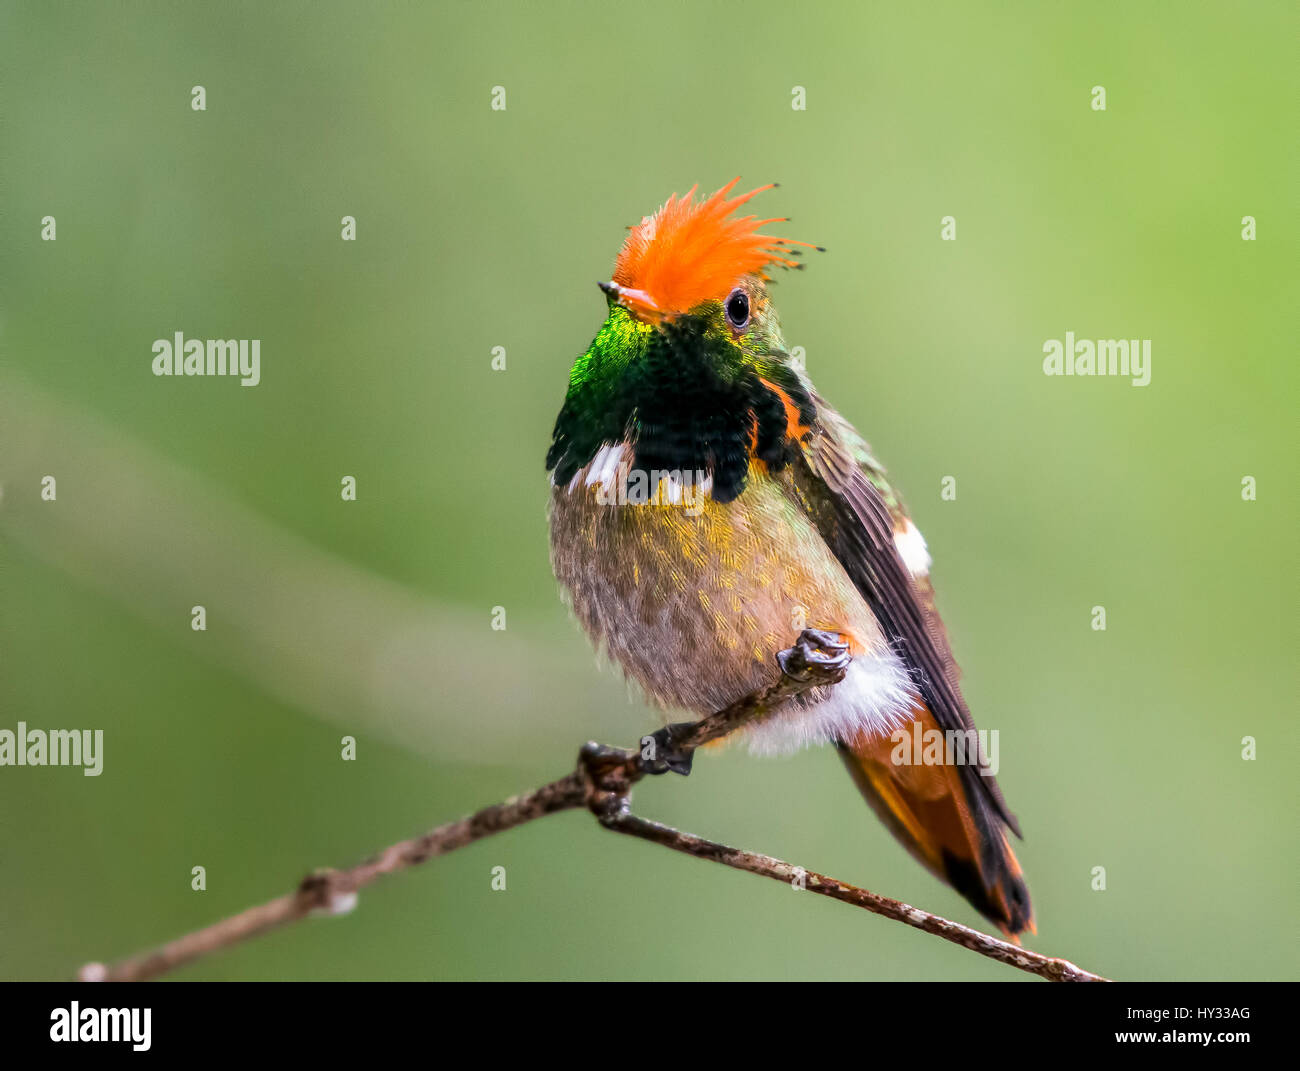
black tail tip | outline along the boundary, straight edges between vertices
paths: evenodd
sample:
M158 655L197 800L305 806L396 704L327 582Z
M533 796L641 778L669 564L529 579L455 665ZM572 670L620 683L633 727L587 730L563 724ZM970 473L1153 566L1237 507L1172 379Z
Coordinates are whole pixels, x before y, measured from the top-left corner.
M1004 866L995 874L991 885L986 885L978 869L972 862L957 858L945 850L943 858L944 870L950 884L982 915L997 925L1006 933L1013 936L1028 930L1032 932L1034 925L1032 908L1028 889L1021 877Z

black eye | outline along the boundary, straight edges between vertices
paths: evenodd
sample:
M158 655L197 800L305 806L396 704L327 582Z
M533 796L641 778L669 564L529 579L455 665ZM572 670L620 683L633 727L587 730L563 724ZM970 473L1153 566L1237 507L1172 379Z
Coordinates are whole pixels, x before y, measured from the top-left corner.
M744 290L738 288L731 293L726 302L725 309L727 318L732 326L739 329L745 327L749 321L750 313L749 299Z

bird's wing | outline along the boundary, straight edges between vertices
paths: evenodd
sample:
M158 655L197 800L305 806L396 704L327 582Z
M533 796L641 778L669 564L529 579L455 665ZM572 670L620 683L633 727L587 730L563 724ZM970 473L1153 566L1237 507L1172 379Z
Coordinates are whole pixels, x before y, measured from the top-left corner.
M971 731L976 727L960 691L958 671L928 578L911 576L894 539L910 523L903 505L886 480L885 473L858 432L819 396L811 395L818 415L814 425L802 438L793 469L795 484L819 530L866 600L912 677L915 688L941 730ZM986 774L979 776L986 797L1005 823L1019 835L1018 823L1006 805L994 779Z
M916 719L925 727L973 734L974 723L960 691L958 670L927 577L911 575L894 537L911 523L867 444L850 423L809 389L816 417L811 423L791 421L790 437L797 445L792 466L793 480L806 510L870 607L910 675L918 698ZM841 741L840 746L848 767L868 800L909 850L1011 934L1033 925L1029 898L1002 826L1021 834L981 751L976 761L930 771L900 767L890 761L888 740Z

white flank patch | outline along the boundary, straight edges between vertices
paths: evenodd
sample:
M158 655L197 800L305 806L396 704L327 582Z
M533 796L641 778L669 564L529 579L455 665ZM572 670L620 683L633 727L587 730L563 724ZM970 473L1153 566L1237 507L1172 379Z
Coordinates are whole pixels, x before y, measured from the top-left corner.
M874 655L856 654L843 680L832 689L826 698L810 706L792 703L748 730L749 751L758 755L788 754L810 745L853 739L864 733L884 737L912 721L913 700L910 681L898 657L889 649Z
M894 539L897 550L905 566L914 579L928 576L931 562L926 543L922 535L909 518L903 529L895 532Z
M624 444L620 442L602 446L588 466L585 487L599 486L612 487L615 477L618 472L624 452Z
M658 501L674 505L682 504L682 484L670 473L661 480Z

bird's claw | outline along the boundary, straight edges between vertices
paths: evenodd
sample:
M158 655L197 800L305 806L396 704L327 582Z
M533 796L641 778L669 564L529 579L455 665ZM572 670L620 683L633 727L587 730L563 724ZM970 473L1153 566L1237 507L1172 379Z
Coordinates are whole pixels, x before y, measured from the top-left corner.
M815 629L804 629L794 646L778 653L776 657L783 674L799 682L835 683L842 679L852 659L848 645L839 633Z
M648 774L658 774L672 772L685 776L691 773L694 749L681 749L677 742L695 727L692 723L674 723L642 738L642 748L640 754L642 769Z

